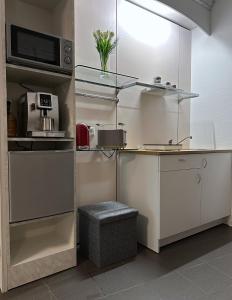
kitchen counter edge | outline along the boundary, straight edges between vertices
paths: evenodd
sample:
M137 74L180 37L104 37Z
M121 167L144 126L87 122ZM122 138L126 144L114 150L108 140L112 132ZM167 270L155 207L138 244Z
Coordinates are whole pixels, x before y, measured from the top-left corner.
M220 149L216 150L206 149L202 149L196 150L192 149L174 150L143 150L127 149L123 149L125 150L120 150L120 153L143 154L141 155L177 155L196 154L215 153L232 153L232 149Z

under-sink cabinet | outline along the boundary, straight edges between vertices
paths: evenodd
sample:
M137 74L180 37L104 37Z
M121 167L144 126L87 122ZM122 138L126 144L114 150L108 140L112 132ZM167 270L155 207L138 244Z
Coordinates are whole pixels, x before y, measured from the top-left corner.
M201 225L201 191L200 176L197 169L191 169L189 170L169 171L160 173L160 238L165 238L179 233Z
M231 193L231 183L232 185L231 176L231 154L227 153L228 154L215 154L207 155L206 167L201 170L202 181L201 206L201 220L202 224L204 224L229 215L231 214L231 200L232 202Z
M159 252L161 246L172 242L221 223L225 222L227 217L231 215L231 153L213 153L199 154L153 155L130 153L120 153L118 177L119 186L118 189L118 200L138 209L140 213L138 221L138 238L141 243L154 251Z

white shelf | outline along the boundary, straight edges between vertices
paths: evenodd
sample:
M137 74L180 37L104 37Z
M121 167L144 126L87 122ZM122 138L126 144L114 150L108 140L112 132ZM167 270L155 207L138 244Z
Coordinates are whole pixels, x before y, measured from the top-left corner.
M67 217L73 214L73 212L69 212L65 213L56 215L48 216L36 219L29 220L23 221L12 223L10 223L10 228L17 227L21 226L26 225L42 222L42 223L46 221L62 219L62 218Z
M47 234L40 237L33 237L22 240L12 242L11 249L11 265L16 265L21 264L42 258L74 248L74 246L69 243L64 239L57 234Z
M10 64L7 64L6 67L7 81L12 82L18 82L16 83L35 85L39 86L54 87L58 86L63 83L69 81L72 77L69 75L53 72L27 67Z
M74 241L74 225L75 213L67 213L69 214L60 215L48 218L25 222L10 225L10 241L11 266L14 266L50 256L61 252L75 248Z

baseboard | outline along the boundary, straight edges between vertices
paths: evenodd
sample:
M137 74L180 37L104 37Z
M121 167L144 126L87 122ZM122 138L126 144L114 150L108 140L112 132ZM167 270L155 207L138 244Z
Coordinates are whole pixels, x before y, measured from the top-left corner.
M195 228L178 234L173 236L162 239L159 240L159 243L160 247L167 245L182 239L198 233L216 226L221 224L226 223L227 225L232 227L232 219L229 221L231 221L231 225L228 224L228 218L223 218L216 221L211 222Z

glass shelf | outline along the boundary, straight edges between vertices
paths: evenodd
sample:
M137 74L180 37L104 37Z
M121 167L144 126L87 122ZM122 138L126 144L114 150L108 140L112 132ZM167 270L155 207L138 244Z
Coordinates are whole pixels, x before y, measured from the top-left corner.
M116 73L112 72L105 72L100 69L90 67L82 65L77 65L75 69L75 81L97 85L105 87L115 88L120 90L123 89L131 87L136 85L138 78L126 75Z
M80 82L87 83L100 86L114 88L120 90L135 86L140 86L145 88L142 93L152 94L151 95L164 97L169 96L176 96L178 103L185 99L189 99L199 97L199 94L187 92L183 90L172 87L167 86L160 84L150 84L139 82L137 77L134 77L117 73L111 72L105 72L100 69L82 65L77 65L75 69L75 81ZM80 94L83 96L95 98L101 98L105 100L112 100L117 102L118 99L107 98L103 96L99 95L94 95L83 93Z
M145 88L142 92L147 94L151 94L151 95L164 97L169 96L176 96L178 101L180 102L185 99L187 99L199 97L199 95L200 94L187 92L181 89L179 89L172 87L167 86L160 84L149 84L138 82L137 81L137 85L140 86L145 87Z

